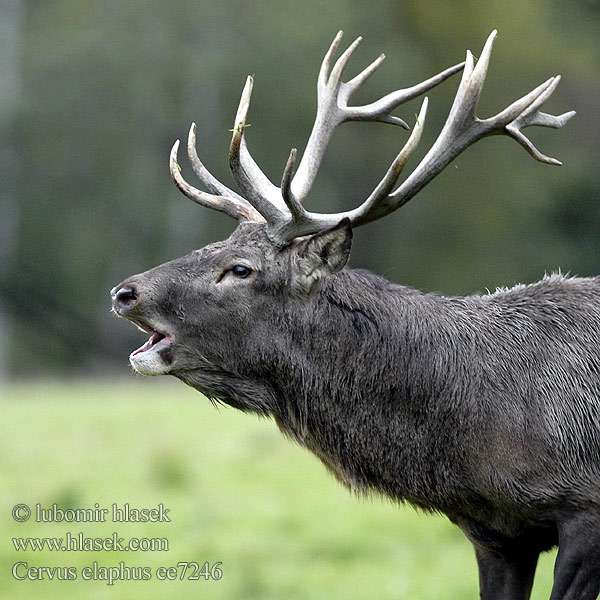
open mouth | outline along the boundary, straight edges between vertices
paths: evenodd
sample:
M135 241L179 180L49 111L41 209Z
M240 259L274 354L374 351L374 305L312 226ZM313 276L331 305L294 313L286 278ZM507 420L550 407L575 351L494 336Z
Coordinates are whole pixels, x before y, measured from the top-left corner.
M172 339L170 335L155 330L145 323L137 321L134 323L142 330L150 334L151 337L138 349L131 353L130 358L150 351L157 352L163 350L171 345Z

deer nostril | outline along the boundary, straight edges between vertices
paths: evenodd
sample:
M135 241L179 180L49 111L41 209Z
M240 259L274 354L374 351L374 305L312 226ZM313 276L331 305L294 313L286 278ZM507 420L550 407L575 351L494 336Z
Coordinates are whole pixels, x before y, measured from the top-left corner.
M111 295L113 299L113 303L117 306L121 308L129 308L137 302L138 298L137 292L134 287L123 287L121 288L115 288L111 291Z

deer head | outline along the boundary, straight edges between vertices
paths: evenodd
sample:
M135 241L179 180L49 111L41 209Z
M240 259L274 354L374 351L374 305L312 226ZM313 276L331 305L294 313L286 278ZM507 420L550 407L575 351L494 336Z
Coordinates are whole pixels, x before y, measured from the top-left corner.
M561 127L575 112L553 117L538 110L559 84L560 76L552 77L490 119L480 119L475 115L497 32L490 33L477 64L468 50L466 60L414 86L395 91L366 106L349 106L351 96L383 62L383 54L349 82L342 81L344 68L362 38L358 37L336 61L335 55L343 33L339 31L325 56L318 77L318 103L315 124L298 167L296 149L291 150L279 188L272 183L253 160L246 144L246 123L253 83L252 76L247 79L235 119L229 157L231 171L240 191L239 195L212 176L197 156L194 123L188 136L188 154L195 173L209 192L201 191L183 180L177 160L179 141L174 144L170 158L170 172L179 190L198 204L224 212L241 222L231 237L124 281L112 290L113 310L152 335L147 343L129 356L134 369L145 375L173 374L211 396L227 400L241 407L269 413L268 402L254 385L266 365L275 372L283 344L292 353L306 340L316 319L319 291L329 281L340 277L349 255L353 229L382 217L401 207L468 146L488 135L503 133L517 140L536 160L555 165L562 163L539 152L521 131L527 126ZM462 69L462 77L451 110L439 136L412 173L398 185L398 180L421 137L426 120L428 100L424 100L410 136L373 192L358 208L335 214L320 214L308 211L303 206L334 128L346 121L378 121L408 128L405 122L391 113L396 107L426 92ZM244 402L231 400L231 386L243 389ZM296 357L301 369L302 356Z

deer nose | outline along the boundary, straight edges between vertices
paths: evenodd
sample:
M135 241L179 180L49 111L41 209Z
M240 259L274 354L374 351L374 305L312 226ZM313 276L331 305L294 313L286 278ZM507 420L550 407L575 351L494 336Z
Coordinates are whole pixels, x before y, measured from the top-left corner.
M117 286L111 290L110 294L115 308L126 309L133 307L138 302L138 294L136 288L131 285L127 286Z

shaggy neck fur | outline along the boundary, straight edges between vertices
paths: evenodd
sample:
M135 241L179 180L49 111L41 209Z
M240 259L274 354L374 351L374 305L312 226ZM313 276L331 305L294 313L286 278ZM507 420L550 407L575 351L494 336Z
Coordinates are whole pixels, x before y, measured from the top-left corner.
M338 479L356 491L374 491L430 509L455 514L458 505L461 513L494 522L494 504L519 507L526 503L533 519L540 508L560 499L565 473L575 471L595 474L578 483L582 497L598 492L597 438L600 434L600 414L593 398L600 390L573 390L568 373L599 368L594 356L597 340L587 339L600 328L600 285L597 279L569 279L554 275L530 286L521 286L482 297L448 298L395 285L368 272L347 269L334 276L309 300L269 304L272 312L262 318L244 355L219 371L192 377L186 381L209 395L241 409L273 416L281 430L316 454ZM596 429L583 433L575 431L578 411ZM550 376L559 369L566 373L564 378ZM577 437L578 451L573 453L572 437ZM558 396L564 399L564 405L551 401ZM580 352L568 351L576 344Z

